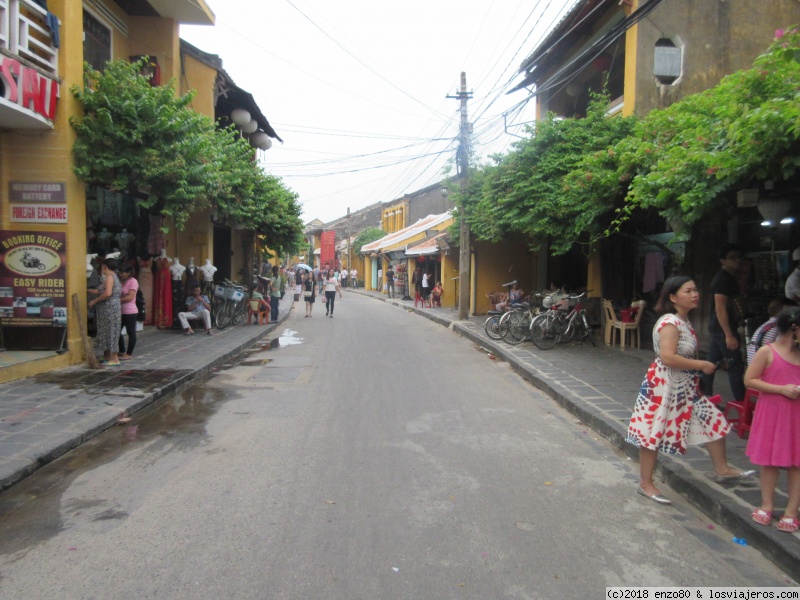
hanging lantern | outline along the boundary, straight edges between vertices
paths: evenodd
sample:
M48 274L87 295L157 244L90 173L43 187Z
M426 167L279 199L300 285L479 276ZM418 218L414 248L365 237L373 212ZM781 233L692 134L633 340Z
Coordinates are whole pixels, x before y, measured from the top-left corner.
M784 198L765 198L758 201L758 209L761 214L770 224L773 228L777 228L781 221L788 216L792 208L792 201Z
M576 97L580 94L581 90L581 86L575 82L571 82L566 86L565 90L567 94L571 97Z
M258 124L255 119L251 119L249 122L241 126L242 132L248 134L254 133L258 128Z
M268 135L264 132L258 131L251 135L250 140L253 146L262 150L265 150L271 147L271 142Z
M238 108L231 111L231 119L237 126L243 127L251 121L251 116L249 112L244 109Z

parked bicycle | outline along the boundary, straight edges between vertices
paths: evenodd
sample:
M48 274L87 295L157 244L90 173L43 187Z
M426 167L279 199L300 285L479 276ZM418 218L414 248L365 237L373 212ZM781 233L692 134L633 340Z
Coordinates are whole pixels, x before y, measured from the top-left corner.
M530 337L534 344L542 350L550 349L560 342L570 341L576 339L596 345L594 338L594 332L589 324L585 309L580 299L584 297L588 292L575 296L568 296L565 301L566 307L561 303L555 303L544 313L533 319L530 325ZM568 312L567 309L570 303L574 303Z
M248 305L245 286L231 281L225 278L220 285L216 285L214 293L214 298L212 304L212 313L215 319L217 328L223 329L232 323L234 325L241 324L246 318Z

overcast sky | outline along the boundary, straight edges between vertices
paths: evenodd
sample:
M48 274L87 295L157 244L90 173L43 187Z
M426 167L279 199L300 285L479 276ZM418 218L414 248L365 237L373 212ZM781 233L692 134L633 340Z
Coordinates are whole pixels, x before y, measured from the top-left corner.
M516 138L504 132L504 119L511 133L523 133L519 124L533 120L535 107L524 89L507 96L505 92L520 80L515 71L576 0L407 0L403 2L356 0L206 0L216 16L216 27L181 26L181 36L201 50L220 55L224 67L239 87L249 91L284 143L258 154L265 169L298 193L305 223L319 217L325 223L379 201L390 201L441 180L446 165L454 161L459 125L459 100L445 98L458 92L460 72L466 72L468 90L474 94L468 105L469 121L474 124L475 149L479 157L506 150Z

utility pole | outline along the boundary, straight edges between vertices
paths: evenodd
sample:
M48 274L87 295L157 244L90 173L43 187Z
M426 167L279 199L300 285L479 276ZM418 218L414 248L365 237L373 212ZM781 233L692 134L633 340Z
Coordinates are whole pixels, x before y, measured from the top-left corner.
M467 92L466 81L466 72L461 72L460 90L457 95L446 97L460 100L461 105L460 138L457 163L459 172L462 195L462 206L460 212L459 254L459 277L458 316L459 320L467 320L469 312L470 270L470 228L463 211L463 200L466 195L468 180L469 154L469 137L471 128L467 116L467 100L472 97L472 92Z

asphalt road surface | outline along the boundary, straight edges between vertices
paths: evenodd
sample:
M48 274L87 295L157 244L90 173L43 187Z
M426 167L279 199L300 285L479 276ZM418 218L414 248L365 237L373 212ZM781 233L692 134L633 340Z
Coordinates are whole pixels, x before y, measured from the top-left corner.
M638 466L498 362L455 334L416 315L361 296L345 293L332 320L318 301L309 320L299 302L285 325L281 348L254 353L241 363L174 397L166 405L79 448L0 497L0 599L183 599L462 599L599 598L607 586L787 586L792 582L753 549L732 543L733 536L682 501L665 508L635 494Z

